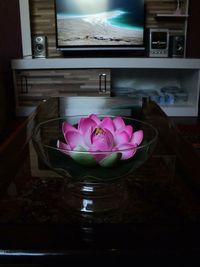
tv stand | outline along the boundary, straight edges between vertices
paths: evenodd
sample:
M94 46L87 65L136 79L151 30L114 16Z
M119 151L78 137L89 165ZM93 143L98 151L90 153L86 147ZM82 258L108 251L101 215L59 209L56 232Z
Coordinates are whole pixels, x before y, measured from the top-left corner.
M36 71L40 79L48 80L52 87L52 77L49 77L45 76L47 72L51 75L52 71L56 71L64 73L70 70L83 70L91 72L98 69L98 73L103 73L107 72L109 85L111 89L107 91L107 95L125 95L127 89L135 90L158 90L163 87L172 86L180 87L188 96L187 101L183 100L168 104L164 103L160 104L162 108L167 114L169 116L198 116L199 91L200 83L200 59L172 58L136 58L132 57L124 58L109 58L57 58L35 59L20 59L12 60L12 66L15 85L16 101L17 105L16 109L19 110L25 104L20 102L20 91L17 85L18 81L18 75L28 71L30 73ZM91 86L91 93L95 91L98 93L98 85L96 84L93 89ZM77 79L80 79L80 73L77 72ZM32 95L27 95L30 100ZM76 89L74 89L74 94L76 94ZM48 96L48 92L47 90L46 96ZM84 91L82 91L82 95L84 95ZM131 96L131 92L127 93ZM98 77L96 81L98 84Z

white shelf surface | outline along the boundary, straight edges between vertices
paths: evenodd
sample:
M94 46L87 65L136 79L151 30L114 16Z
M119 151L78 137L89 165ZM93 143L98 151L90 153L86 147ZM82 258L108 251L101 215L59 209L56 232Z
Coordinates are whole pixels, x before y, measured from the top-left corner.
M34 59L16 59L11 62L13 70L24 70L28 69L32 70L37 69L78 69L83 68L81 69L94 68L112 68L110 69L119 68L141 68L146 69L144 68L163 69L200 69L200 59L176 58L133 58L127 57L129 58L56 58Z
M181 116L185 117L189 116L192 117L196 117L198 113L198 109L197 106L180 106L182 107L174 106L161 106L162 110L169 116Z

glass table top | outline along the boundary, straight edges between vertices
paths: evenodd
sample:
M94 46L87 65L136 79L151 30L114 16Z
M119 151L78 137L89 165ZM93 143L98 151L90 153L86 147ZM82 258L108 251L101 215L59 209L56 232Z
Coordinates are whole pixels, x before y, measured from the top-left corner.
M62 190L65 178L60 176L51 170L39 159L32 142L31 137L24 152L25 155L17 174L10 182L0 202L0 209L1 213L0 222L5 223L59 223L77 223L81 222L86 223L112 222L141 223L162 223L197 222L199 219L200 211L199 200L193 188L189 183L192 180L181 166L177 154L179 151L180 142L178 133L174 137L171 132L175 131L167 117L162 117L163 113L155 115L153 110L148 114L148 108L145 109L143 104L136 99L126 98L107 98L103 97L85 98L70 97L68 98L53 98L41 104L32 120L32 125L51 118L59 117L83 113L83 114L96 113L126 115L152 123L159 130L159 136L157 144L152 156L148 159L146 163L127 177L126 177L129 193L129 199L128 204L124 210L111 216L107 215L82 218L73 213L65 204L62 199ZM173 143L168 144L170 139L172 134Z
M4 229L12 234L12 239L17 231L23 235L23 231L30 233L30 239L23 244L32 248L35 231L44 234L41 247L50 249L66 247L79 248L83 245L90 248L95 236L95 243L97 247L103 244L110 249L113 245L114 239L117 247L121 247L120 241L126 237L127 250L133 238L144 240L155 240L151 235L161 233L164 240L168 234L172 241L176 234L180 235L186 229L195 229L190 225L197 225L200 221L200 210L199 177L198 168L199 158L193 149L181 136L173 123L160 109L157 105L147 99L143 101L134 98L84 97L64 97L62 98L51 98L41 104L29 121L29 127L26 131L28 141L23 150L23 158L15 176L11 178L0 198L0 223L2 236L6 238ZM38 158L31 139L32 128L38 123L47 119L69 115L92 113L100 114L123 115L149 122L158 129L159 135L156 147L152 155L144 165L125 178L129 194L127 205L121 211L108 214L90 214L86 216L81 216L65 205L62 194L65 179L52 171ZM108 233L108 244L102 243L102 235ZM51 245L47 237L49 232L55 242L55 246ZM64 242L62 234L68 236L68 242ZM39 249L38 235L34 246ZM60 230L58 237L62 240L60 244L55 235ZM20 244L21 237L16 237ZM73 232L75 237L71 237ZM8 242L8 247L12 245ZM131 246L135 246L134 241ZM18 245L13 245L15 249Z

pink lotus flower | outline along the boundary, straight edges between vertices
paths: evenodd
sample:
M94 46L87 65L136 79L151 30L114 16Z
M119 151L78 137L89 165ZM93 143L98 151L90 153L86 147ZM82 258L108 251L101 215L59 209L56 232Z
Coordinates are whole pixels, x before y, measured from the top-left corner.
M125 160L129 159L135 155L137 148L143 140L143 132L144 131L140 130L133 132L133 127L130 125L126 125L122 117L114 117L113 119L107 116L101 120L97 115L92 114L87 117L81 118L77 126L77 127L72 125L65 121L62 126L63 135L66 143L62 142L59 139L57 142L57 148L61 151L80 163L84 165L93 165L98 164L104 167L112 166L117 160Z

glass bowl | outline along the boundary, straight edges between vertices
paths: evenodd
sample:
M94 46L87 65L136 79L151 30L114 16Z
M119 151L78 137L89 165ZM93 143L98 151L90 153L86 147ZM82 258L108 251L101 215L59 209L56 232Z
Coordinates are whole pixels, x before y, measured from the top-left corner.
M143 139L140 145L136 147L133 154L133 149L128 148L114 151L91 151L66 149L58 147L58 140L64 143L63 128L63 123L67 122L76 127L81 119L86 116L68 116L53 119L42 122L35 126L32 136L33 144L38 155L43 162L52 170L65 178L65 185L63 189L63 198L68 207L72 208L77 211L83 213L89 213L106 212L118 209L124 205L128 199L128 191L126 185L126 176L142 165L149 157L152 153L156 143L158 132L153 126L145 122L127 117L122 117L126 125L131 125L135 131L143 130ZM106 163L101 160L101 164L96 163L86 160L86 164L84 158L89 159L98 157L102 158L106 155L112 155ZM122 154L131 152L133 156L125 160L121 160ZM116 116L106 115L113 120ZM101 120L106 116L97 115Z

